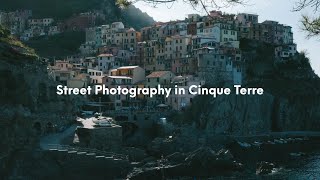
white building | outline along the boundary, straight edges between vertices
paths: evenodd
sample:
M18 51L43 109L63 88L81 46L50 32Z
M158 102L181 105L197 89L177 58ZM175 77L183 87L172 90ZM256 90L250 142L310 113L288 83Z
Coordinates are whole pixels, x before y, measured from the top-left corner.
M103 71L101 71L93 69L88 69L87 72L89 75L91 80L91 84L102 84L104 75Z
M201 33L200 32L196 35L201 35L212 38L213 41L217 42L221 42L221 30L219 26L208 26L210 27L205 27Z
M54 21L54 19L52 18L45 18L41 19L29 19L28 21L28 25L31 26L47 26L51 25Z
M221 31L220 32L220 41L223 42L234 41L238 41L238 32L232 24L220 23L216 23L218 24L214 24L219 27L220 27Z
M285 60L290 57L294 56L297 52L297 45L293 43L293 44L279 46L275 48L275 57L280 60Z
M124 24L121 22L115 22L111 24L111 33L116 33L114 32L121 30L119 29L124 29Z
M114 67L115 57L111 54L101 54L97 57L98 63L98 68L99 70L104 72L106 73L111 69Z

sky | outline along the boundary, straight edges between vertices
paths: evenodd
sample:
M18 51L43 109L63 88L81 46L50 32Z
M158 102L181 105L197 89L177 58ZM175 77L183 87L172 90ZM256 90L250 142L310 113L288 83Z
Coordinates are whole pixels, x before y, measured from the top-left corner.
M320 75L320 37L310 39L306 38L306 33L302 31L301 24L301 15L303 14L315 16L313 15L318 14L309 9L304 10L301 12L294 12L292 11L295 5L296 0L247 0L245 6L241 5L226 7L219 9L215 9L216 10L220 10L227 13L251 13L259 15L259 22L263 22L265 20L271 20L278 21L279 23L288 25L293 28L294 38L295 43L297 43L298 49L299 51L306 50L311 63L312 67L317 74ZM183 3L183 0L177 0L179 1L174 3L160 4L154 5L139 1L133 4L138 8L145 12L152 17L157 21L166 22L172 20L179 20L184 19L189 14L198 13L196 14L206 15L206 12L200 7L195 9L190 5ZM209 10L215 10L212 6Z

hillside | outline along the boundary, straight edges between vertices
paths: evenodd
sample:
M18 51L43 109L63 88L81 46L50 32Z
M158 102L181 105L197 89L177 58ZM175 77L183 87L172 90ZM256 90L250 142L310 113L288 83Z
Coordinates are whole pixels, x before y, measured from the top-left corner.
M3 60L7 60L18 61L22 58L23 59L35 59L37 56L34 51L34 50L26 46L18 40L10 35L10 31L4 28L0 25L0 59Z
M151 24L154 22L153 18L133 6L129 6L128 8L124 9L119 8L116 4L116 0L89 0L91 1L83 0L70 0L66 1L62 0L57 0L53 1L49 0L30 0L26 1L14 0L0 0L1 5L0 10L5 11L13 11L21 9L29 9L33 11L33 18L39 18L52 17L59 21L63 20L75 14L86 12L94 10L99 10L106 14L107 19L105 23L109 23L116 20L122 20L127 23L125 25L131 26L137 29Z
M80 101L71 97L58 97L55 93L55 88L56 84L48 77L46 64L40 61L38 57L31 48L28 47L10 35L9 31L0 26L0 115L1 119L0 124L2 141L0 143L0 157L6 154L8 155L18 149L33 147L37 142L37 133L45 130L45 124L50 122L59 126L65 126L73 120L73 116L76 111L76 104Z
M45 18L52 17L58 22L62 22L67 19L76 14L97 10L104 13L106 20L97 22L97 25L108 24L117 21L122 21L126 27L132 27L138 30L143 27L148 26L154 23L154 19L139 9L132 6L130 6L125 9L121 9L115 4L116 0L67 0L69 1L57 0L53 1L49 0L30 0L26 1L14 0L0 0L0 11L13 11L21 9L28 9L32 10L32 18ZM76 53L81 43L84 43L85 39L85 34L82 32L63 32L63 33L49 37L40 37L34 38L27 43L30 47L34 48L39 55L51 57L56 56L64 56Z
M26 42L27 45L35 49L36 49L38 55L44 57L58 57L72 54L78 52L78 49L81 43L85 42L85 32L65 32L63 33L51 36L43 37L39 37L33 38Z

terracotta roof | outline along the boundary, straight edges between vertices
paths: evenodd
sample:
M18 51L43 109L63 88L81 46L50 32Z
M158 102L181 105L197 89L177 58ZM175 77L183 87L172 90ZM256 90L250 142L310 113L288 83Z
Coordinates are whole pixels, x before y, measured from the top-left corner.
M170 73L170 71L157 71L153 72L149 75L148 74L147 78L156 78L161 77L168 73Z

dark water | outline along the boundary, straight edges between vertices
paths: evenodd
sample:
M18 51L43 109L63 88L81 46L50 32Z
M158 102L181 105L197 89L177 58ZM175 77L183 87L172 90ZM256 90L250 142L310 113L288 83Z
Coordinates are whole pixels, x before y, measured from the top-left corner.
M297 157L293 159L279 168L278 171L271 175L270 174L270 178L277 179L294 179L292 180L298 179L296 180L303 179L301 180L308 179L312 180L310 179L320 180L320 152L316 152L318 153L313 153L303 157Z
M298 157L294 157L286 162L284 162L278 163L278 167L274 169L274 173L267 175L257 175L253 172L248 173L244 175L235 176L227 178L221 178L224 179L278 179L299 180L320 180L320 152L316 152L318 153L307 154L309 155Z
M227 180L253 180L260 179L265 180L263 179L270 180L268 179L275 180L283 180L281 179L288 180L320 180L320 152L312 153L304 156L298 157L293 157L289 160L285 162L281 162L275 163L277 166L271 174L265 175L256 175L254 168L252 167L249 168L247 167L244 173L240 173L236 175L210 178L208 179Z

